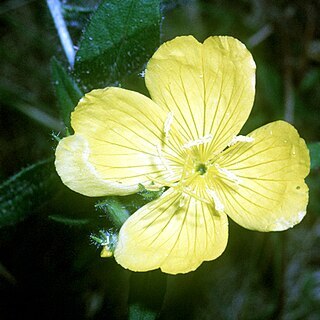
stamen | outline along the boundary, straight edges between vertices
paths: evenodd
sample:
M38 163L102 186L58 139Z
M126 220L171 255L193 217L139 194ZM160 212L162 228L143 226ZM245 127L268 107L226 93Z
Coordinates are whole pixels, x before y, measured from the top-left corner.
M221 212L225 211L224 210L224 206L218 197L215 191L208 188L207 187L207 192L212 198L213 199L216 211Z
M158 178L146 177L153 182L161 185L162 186L170 187L174 189L190 196L198 200L207 204L212 204L208 200L199 196L195 193L187 186L186 186L184 181L182 178L179 182L175 183L168 182ZM188 177L188 183L197 176L200 174L195 172L192 176ZM184 204L184 200L186 199L182 200L180 199L180 203L179 206L181 206L181 200L183 203L182 207ZM147 189L150 189L150 186L148 186ZM154 186L158 189L160 187Z
M158 185L150 186L145 187L148 189L156 188L159 189L159 185L172 188L179 192L182 194L180 200L179 205L180 207L184 206L187 195L207 204L212 204L209 200L201 197L191 190L189 186L192 181L201 174L199 171L194 172L194 171L190 171L189 163L191 158L192 157L188 154L185 160L184 166L183 166L180 179L173 182L166 181L160 178L155 178L148 176L147 177L150 181ZM157 148L160 157L161 159L161 149ZM191 172L193 174L187 174Z
M252 137L240 135L233 137L233 139L229 142L228 147L232 146L238 142L253 142L254 140L254 138Z
M166 119L164 123L164 126L163 131L164 129L165 137L168 138L169 136L169 132L171 128L171 125L173 121L173 117L174 115L172 111L170 112L169 112Z
M195 140L192 140L182 146L183 149L188 149L194 146L195 146L203 144L210 142L213 138L212 134L209 134L207 135Z
M210 201L209 201L206 199L199 196L195 193L191 191L188 187L185 187L183 190L183 192L189 195L197 200L198 200L207 204L211 204Z

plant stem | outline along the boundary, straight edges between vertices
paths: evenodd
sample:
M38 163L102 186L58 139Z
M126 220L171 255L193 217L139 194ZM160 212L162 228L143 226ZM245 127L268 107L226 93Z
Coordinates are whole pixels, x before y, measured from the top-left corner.
M252 48L258 45L268 38L273 32L274 31L272 25L268 24L266 24L259 30L248 39L248 47L251 48Z
M62 16L61 4L59 0L47 0L47 4L51 14L60 39L62 45L70 66L73 67L74 63L75 56L75 52L72 40L68 31L63 15Z

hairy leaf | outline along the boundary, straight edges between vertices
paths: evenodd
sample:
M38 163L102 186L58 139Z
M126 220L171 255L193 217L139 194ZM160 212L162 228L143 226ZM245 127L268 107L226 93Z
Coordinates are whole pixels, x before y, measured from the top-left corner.
M53 57L51 61L52 77L58 103L58 105L61 117L66 127L70 130L70 114L74 109L80 99L84 95L81 91L73 78L68 73L59 61L54 57Z
M75 73L81 80L87 90L118 84L127 76L135 72L141 71L144 65L155 51L159 44L160 30L160 11L159 0L123 0L121 1L113 0L103 1L91 19L81 39L75 61Z
M13 176L0 185L0 227L14 224L25 219L49 199L57 188L60 183L57 175L55 172L52 159L48 159L32 165L22 170L17 174Z

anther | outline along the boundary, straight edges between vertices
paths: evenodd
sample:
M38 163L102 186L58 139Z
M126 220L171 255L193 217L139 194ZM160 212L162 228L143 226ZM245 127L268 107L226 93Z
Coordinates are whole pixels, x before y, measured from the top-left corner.
M224 206L223 204L218 197L218 196L214 190L207 188L207 192L212 198L213 199L216 211L221 212L225 211L224 210Z
M253 142L254 140L254 138L252 137L240 135L233 137L231 141L229 142L228 147L232 146L238 142Z
M174 115L172 111L170 112L169 112L166 119L164 123L164 126L163 131L164 129L165 137L168 138L169 136L169 132L171 128L171 125L173 121L173 117Z
M212 134L209 134L207 135L195 140L192 140L182 146L183 149L188 149L194 146L195 146L203 144L210 142L213 138Z

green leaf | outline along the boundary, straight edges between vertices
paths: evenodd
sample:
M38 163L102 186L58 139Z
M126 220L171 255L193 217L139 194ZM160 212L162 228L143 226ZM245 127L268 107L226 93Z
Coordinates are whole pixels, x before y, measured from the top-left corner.
M81 39L75 61L75 73L81 80L87 90L118 84L127 76L135 72L141 71L144 65L149 59L159 45L160 31L160 9L159 0L111 0L107 1L102 1L87 27Z
M309 151L310 151L311 169L319 169L320 167L320 142L316 142L308 144Z
M60 215L49 215L48 218L54 221L65 225L72 226L81 226L86 225L90 223L90 219L86 219L72 218Z
M310 71L306 72L300 83L299 88L302 92L307 92L316 88L318 85L320 81L320 70L317 68L313 68L315 69L310 69Z
M53 161L51 158L40 162L24 169L0 185L0 227L12 225L23 220L47 201L57 189L60 184L59 179L54 169Z
M129 320L153 320L157 318L161 310L163 303L167 285L167 275L158 270L146 272L131 273L129 298L128 302L129 306Z
M70 122L70 115L79 101L83 94L74 80L68 73L59 61L54 57L51 60L51 65L53 84L55 89L60 115L65 125L69 129L71 129Z

